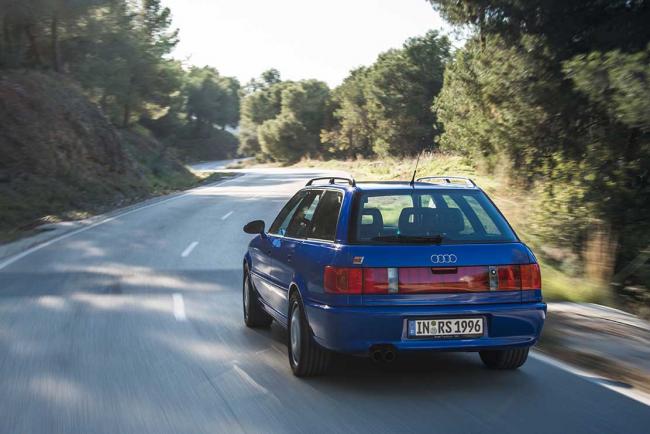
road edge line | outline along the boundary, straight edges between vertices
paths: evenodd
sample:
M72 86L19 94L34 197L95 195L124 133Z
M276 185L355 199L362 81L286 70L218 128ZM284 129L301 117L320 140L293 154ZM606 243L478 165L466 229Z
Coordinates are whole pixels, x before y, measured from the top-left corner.
M30 247L23 251L6 258L0 262L0 271L12 264L27 256L55 243L87 231L125 216L166 203L174 201L189 195L194 191L215 186L223 185L241 177L240 175L230 179L217 181L216 182L195 187L185 191L160 200L148 204L144 201L142 207L134 203L135 208L128 209L123 212L117 211L117 214L111 216L111 213L95 216L92 218L99 218L100 220L83 227L75 229Z
M650 395L635 388L629 389L611 384L608 384L600 380L613 381L602 376L578 367L572 365L536 350L532 350L530 356L536 360L540 361L569 373L573 374L589 382L608 389L650 407Z

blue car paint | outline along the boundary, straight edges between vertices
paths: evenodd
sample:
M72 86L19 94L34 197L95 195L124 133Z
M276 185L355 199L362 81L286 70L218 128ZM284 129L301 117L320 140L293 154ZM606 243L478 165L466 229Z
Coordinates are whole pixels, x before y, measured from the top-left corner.
M476 351L487 349L503 349L534 345L539 338L546 315L546 307L540 290L461 293L368 295L338 295L325 293L323 286L323 272L326 265L355 267L351 258L363 256L363 267L431 267L431 255L454 253L458 258L457 266L528 264L537 262L531 250L521 242L482 244L402 245L365 245L348 243L354 211L355 195L362 191L380 191L390 194L404 190L469 188L452 186L437 187L430 184L406 184L390 185L378 183L353 186L341 185L313 186L305 189L334 189L342 192L344 196L338 222L335 241L297 240L269 234L258 235L251 241L245 259L262 306L277 322L286 327L289 308L288 302L290 290L298 290L305 309L305 314L316 342L327 349L350 354L367 355L371 345L391 344L401 351L419 350ZM440 317L477 316L486 319L487 332L483 337L467 339L415 339L407 337L408 319Z

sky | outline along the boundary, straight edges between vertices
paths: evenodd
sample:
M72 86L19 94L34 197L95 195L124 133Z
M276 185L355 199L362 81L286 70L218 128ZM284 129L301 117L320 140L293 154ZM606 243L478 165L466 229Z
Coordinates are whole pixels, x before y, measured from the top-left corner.
M450 30L426 0L167 0L162 0L163 4L172 10L173 26L180 29L180 42L173 53L175 57L197 66L209 65L217 68L221 74L236 77L243 83L270 68L279 69L282 78L294 80L316 78L325 81L332 87L341 83L352 68L373 63L378 54L390 48L400 47L407 38L424 34L431 29Z

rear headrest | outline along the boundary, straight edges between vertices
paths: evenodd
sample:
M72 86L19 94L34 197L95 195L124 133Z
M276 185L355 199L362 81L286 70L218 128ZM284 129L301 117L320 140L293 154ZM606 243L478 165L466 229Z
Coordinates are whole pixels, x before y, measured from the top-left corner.
M436 211L437 217L434 225L431 230L438 233L458 233L463 231L465 227L464 217L460 209L456 208L438 208Z
M454 208L414 208L410 207L403 209L400 215L398 224L400 234L407 235L426 235L443 234L447 233L456 234L464 230L465 224L463 215L460 209Z
M379 209L373 208L362 209L362 216L361 223L363 226L370 225L379 225L383 227L383 218L381 213ZM373 220L369 223L363 223L363 216L371 216Z
M361 222L359 228L359 234L362 239L371 239L375 237L381 236L382 232L384 228L383 223L383 217L379 209L373 208L370 208L361 210ZM364 216L371 216L371 222L364 222Z
M433 209L429 208L418 208L408 207L401 211L398 223L399 233L405 235L423 235L427 234L433 222Z

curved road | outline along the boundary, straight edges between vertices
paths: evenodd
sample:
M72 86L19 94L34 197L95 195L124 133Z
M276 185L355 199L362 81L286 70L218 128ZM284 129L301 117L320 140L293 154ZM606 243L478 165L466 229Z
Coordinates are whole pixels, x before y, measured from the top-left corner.
M253 331L243 326L240 293L242 255L250 237L240 230L245 222L259 217L269 222L285 201L313 172L253 171L217 185L199 188L128 212L80 232L72 232L17 259L0 264L0 433L157 433L318 432L571 433L647 433L650 422L650 407L534 358L517 372L495 372L484 369L475 354L437 354L418 359L402 359L387 370L363 360L340 357L330 377L304 380L293 378L286 358L285 333L275 325L269 330Z

